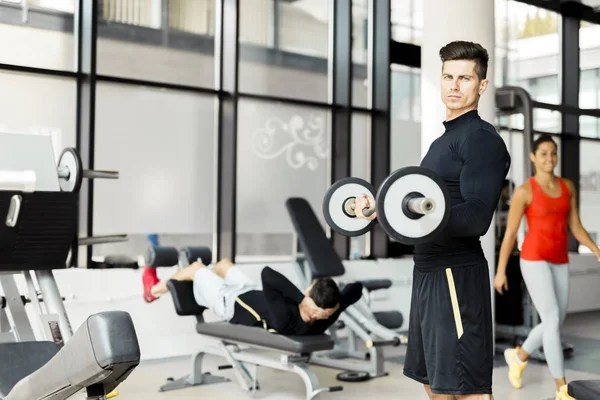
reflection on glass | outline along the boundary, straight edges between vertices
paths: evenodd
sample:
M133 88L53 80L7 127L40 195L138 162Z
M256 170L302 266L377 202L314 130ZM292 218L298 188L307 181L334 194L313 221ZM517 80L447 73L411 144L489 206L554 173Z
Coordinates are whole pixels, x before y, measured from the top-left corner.
M294 230L285 206L286 200L291 197L300 197L307 200L324 227L326 226L320 211L325 190L328 186L330 136L329 121L329 112L325 109L254 100L240 100L238 111L238 128L237 177L237 256L292 256L292 251ZM265 204L265 195L269 198Z

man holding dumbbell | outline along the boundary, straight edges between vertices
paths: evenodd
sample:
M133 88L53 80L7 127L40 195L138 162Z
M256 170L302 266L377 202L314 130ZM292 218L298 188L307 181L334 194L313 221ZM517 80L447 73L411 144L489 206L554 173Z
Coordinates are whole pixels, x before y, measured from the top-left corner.
M488 84L486 77L489 55L481 45L469 42L457 41L448 44L439 51L442 64L441 85L441 97L446 107L445 132L433 142L421 163L421 167L431 170L443 180L449 194L451 206L448 222L444 229L428 241L415 245L413 281L407 352L404 370L405 375L425 385L425 389L431 399L483 400L492 398L492 379L494 347L490 281L488 265L479 240L489 229L511 161L505 143L493 126L478 115L478 103ZM362 213L363 208L374 206L374 199L367 194L356 198L356 217L374 220L376 213L367 218Z

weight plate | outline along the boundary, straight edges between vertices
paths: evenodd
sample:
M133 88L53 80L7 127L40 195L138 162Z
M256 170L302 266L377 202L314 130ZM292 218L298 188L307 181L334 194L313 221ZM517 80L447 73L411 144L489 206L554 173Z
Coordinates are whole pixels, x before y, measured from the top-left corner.
M430 241L435 236L446 227L450 216L450 198L444 181L432 171L421 167L406 167L396 171L386 178L380 187L376 197L378 221L384 231L393 239L398 242L409 245L413 245ZM409 193L420 192L423 196L434 200L435 204L433 212L416 219L409 218L402 209L402 201Z
M79 192L83 178L83 171L82 162L76 149L74 148L65 148L59 157L58 170L65 168L70 172L68 178L61 178L59 175L59 184L62 191L69 192Z
M369 374L369 373L362 371L346 371L339 373L336 377L339 381L350 382L363 382L368 380L371 378Z
M349 216L344 210L344 204L346 200L364 193L369 194L375 198L375 189L370 183L360 178L351 177L342 179L334 183L327 191L324 197L323 204L323 211L324 217L328 225L336 232L346 236L359 236L371 230L376 222Z

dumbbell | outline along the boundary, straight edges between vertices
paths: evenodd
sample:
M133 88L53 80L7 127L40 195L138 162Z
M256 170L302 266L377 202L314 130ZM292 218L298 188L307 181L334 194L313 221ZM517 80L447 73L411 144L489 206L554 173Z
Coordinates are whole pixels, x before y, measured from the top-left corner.
M62 191L71 192L76 192L80 189L83 178L94 179L119 179L119 171L84 170L80 156L75 148L65 148L60 155L57 170L59 180L59 184Z
M342 179L334 183L326 192L323 203L323 211L326 222L334 231L346 236L359 236L371 230L376 222L357 218L355 209L356 197L364 193L375 197L375 206L362 211L366 217L377 211L377 221L389 237L398 242L409 245L413 245L429 241L446 227L450 214L450 198L445 182L431 170L420 167L405 167L394 172L385 179L376 194L373 185L362 179L353 177Z

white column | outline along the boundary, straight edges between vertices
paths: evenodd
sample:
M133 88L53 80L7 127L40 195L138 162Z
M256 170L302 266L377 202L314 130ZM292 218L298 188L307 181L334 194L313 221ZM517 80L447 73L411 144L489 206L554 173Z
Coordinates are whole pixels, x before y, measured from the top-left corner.
M495 47L495 16L494 1L488 0L425 0L423 4L423 35L421 49L421 141L422 157L425 155L431 143L445 131L442 122L445 118L445 107L441 100L440 88L441 62L438 50L448 43L455 40L465 40L481 44L488 51L490 58L487 74L489 82L487 89L479 102L479 115L485 120L493 124L495 116L495 89L494 85ZM490 279L492 284L496 266L495 253L495 234L494 229L489 229L487 234L482 238L482 246L490 268ZM492 289L492 305L494 308L494 295Z

